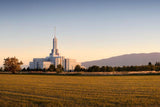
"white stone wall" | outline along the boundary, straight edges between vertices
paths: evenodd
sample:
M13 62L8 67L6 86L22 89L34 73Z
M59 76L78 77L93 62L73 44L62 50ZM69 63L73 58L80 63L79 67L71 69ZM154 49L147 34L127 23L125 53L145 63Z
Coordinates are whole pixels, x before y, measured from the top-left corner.
M65 59L65 71L71 71L69 70L73 71L74 70L76 65L82 65L79 63L75 61L77 60L73 59Z
M47 61L43 61L43 69L48 69L50 67L51 63L52 62Z
M65 65L64 67L65 63L65 58L62 56L60 57L55 58L55 68L57 68L57 65L61 64L64 69Z
M42 58L34 58L32 63L31 61L31 65L30 68L33 69L43 69L43 61L46 59Z
M35 69L34 64L35 63L31 62L29 64L29 68L31 69Z

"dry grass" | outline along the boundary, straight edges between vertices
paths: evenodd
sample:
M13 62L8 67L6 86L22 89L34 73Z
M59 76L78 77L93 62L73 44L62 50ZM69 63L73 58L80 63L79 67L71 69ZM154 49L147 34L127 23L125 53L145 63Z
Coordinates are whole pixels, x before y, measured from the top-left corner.
M43 75L18 75L4 74L0 74L0 107L7 106L16 107L20 106L25 107L45 107L66 106L70 107L85 106L123 106L160 106L160 76L65 76Z

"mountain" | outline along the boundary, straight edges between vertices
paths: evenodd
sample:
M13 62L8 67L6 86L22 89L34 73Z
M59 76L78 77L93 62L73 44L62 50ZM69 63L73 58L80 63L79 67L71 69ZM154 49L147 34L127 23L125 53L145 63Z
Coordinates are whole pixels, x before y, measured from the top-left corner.
M124 66L137 65L147 65L150 61L153 64L157 63L155 62L160 62L160 53L141 53L139 54L127 54L113 57L105 59L90 61L86 62L82 62L82 65L86 67L92 66L93 65L104 66L108 65L106 66L122 66L126 65Z

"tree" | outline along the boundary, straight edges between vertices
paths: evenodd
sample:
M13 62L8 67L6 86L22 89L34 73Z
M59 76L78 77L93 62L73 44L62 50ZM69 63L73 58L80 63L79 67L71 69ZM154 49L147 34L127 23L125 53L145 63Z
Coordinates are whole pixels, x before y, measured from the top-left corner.
M114 71L114 68L110 66L108 68L108 72L110 72Z
M106 67L104 66L103 65L100 69L101 72L106 72Z
M88 68L88 72L100 72L100 67L95 65L92 66Z
M160 71L160 66L155 66L155 71Z
M63 70L63 68L61 64L59 64L58 66L57 64L56 73L58 74L62 72Z
M1 66L0 71L3 71L2 67Z
M51 71L55 71L56 69L55 70L55 65L51 64L48 70Z
M147 64L150 66L153 64L150 62Z
M81 67L81 70L79 71L84 71L85 73L86 69Z
M28 66L27 71L29 72L31 70Z
M153 65L150 66L150 71L154 71L155 70L155 66Z
M81 66L80 65L76 65L74 71L80 72L81 70Z
M21 66L23 64L21 60L20 63L16 57L10 57L12 58L7 57L9 58L4 59L4 67L5 71L10 71L14 74L17 72L15 71L20 71L21 69L20 65Z
M160 62L156 62L155 65L156 66L160 66Z
M26 71L26 68L23 68L22 71Z

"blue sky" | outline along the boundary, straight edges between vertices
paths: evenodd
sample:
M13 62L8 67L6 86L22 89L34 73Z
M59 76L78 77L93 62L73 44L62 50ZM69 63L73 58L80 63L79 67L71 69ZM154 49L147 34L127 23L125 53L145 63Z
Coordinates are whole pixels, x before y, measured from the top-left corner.
M107 58L114 56L125 54L136 53L141 53L160 52L160 29L160 13L159 15L160 7L160 0L0 0L0 47L1 51L0 56L0 65L3 65L3 58L15 56L24 62L25 65L35 57L44 57L48 56L52 47L52 40L54 32L54 26L56 26L57 30L58 45L60 54L66 57L76 59L81 62L86 61Z

